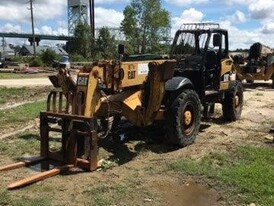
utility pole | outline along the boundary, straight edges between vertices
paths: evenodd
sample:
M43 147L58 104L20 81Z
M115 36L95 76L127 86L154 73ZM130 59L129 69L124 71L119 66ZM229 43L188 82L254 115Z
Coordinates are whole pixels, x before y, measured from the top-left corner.
M5 54L6 56L5 47L5 39L3 36L2 39L3 52L0 58L0 62L3 58L3 62L5 62Z
M90 8L90 22L91 30L93 37L94 39L95 37L95 25L94 16L95 18L94 9L94 0L90 0L90 4L89 2Z
M36 57L36 43L35 38L34 25L33 10L33 0L30 0L30 4L31 16L32 32L32 36L33 40L32 39L33 43L32 41L33 45L34 57Z
M94 9L94 0L90 0L89 2L90 12L90 24L92 37L91 40L91 48L94 48L92 49L91 50L91 57L94 57L94 53L95 37L95 25L94 16L95 18Z

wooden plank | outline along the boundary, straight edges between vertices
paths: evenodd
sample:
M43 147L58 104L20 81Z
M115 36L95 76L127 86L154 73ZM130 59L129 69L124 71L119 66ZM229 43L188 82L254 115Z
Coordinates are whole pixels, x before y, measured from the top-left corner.
M77 158L77 167L79 167L90 171L90 162L88 160Z
M40 113L40 156L47 158L48 158L49 148L49 133L48 118L44 116Z
M15 169L23 167L28 165L33 164L37 162L39 162L45 159L46 158L40 157L37 157L33 158L20 162L15 163L0 167L0 171L6 171Z
M0 167L0 171L6 171L16 169L22 167L26 166L25 165L25 162L18 162L16 163L11 164L4 166Z
M13 183L8 186L8 189L13 189L18 188L23 186L28 185L35 182L51 177L58 174L62 171L74 167L74 165L66 165L58 167L51 169L51 170L40 173L37 174L26 178Z
M67 147L65 152L66 162L67 163L76 165L77 157L76 158L77 148L76 140L77 136L77 130L73 129L72 130L70 133L67 143Z
M89 156L90 166L90 171L96 170L98 166L98 144L97 133L96 131L92 131L90 137L90 152Z

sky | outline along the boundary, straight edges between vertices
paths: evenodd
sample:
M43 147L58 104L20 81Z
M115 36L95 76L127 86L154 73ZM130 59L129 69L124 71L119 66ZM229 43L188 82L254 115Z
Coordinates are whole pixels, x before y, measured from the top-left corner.
M259 42L274 49L274 0L161 0L162 7L170 13L171 27L172 25L171 35L173 36L176 31L184 23L211 22L219 23L221 28L229 30L230 49L244 48L249 48L254 42ZM35 33L54 35L68 35L67 27L68 23L67 16L67 0L34 0L34 15ZM0 0L0 32L31 33L30 8L28 0ZM123 17L123 11L126 6L130 4L130 0L95 0L95 27L98 28L105 26L110 27L119 27ZM5 38L7 43L19 44L28 43L27 40Z

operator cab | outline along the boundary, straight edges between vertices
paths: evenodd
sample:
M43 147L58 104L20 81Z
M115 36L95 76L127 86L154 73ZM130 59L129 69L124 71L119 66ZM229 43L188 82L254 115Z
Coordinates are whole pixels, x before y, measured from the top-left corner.
M184 76L190 79L197 88L194 90L202 92L202 88L218 90L220 87L220 82L223 79L221 69L222 71L222 61L229 58L228 51L228 35L227 31L219 28L219 25L215 24L186 24L182 29L177 31L171 48L170 57L177 60L177 66L175 70L175 75Z

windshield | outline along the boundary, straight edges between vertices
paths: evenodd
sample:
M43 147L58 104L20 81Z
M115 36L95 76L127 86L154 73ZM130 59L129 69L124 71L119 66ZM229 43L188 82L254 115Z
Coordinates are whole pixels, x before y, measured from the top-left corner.
M208 33L200 33L194 32L196 33L190 32L181 32L175 39L173 43L172 54L172 56L187 56L197 54L199 54L203 52L206 46L206 42L208 38Z

